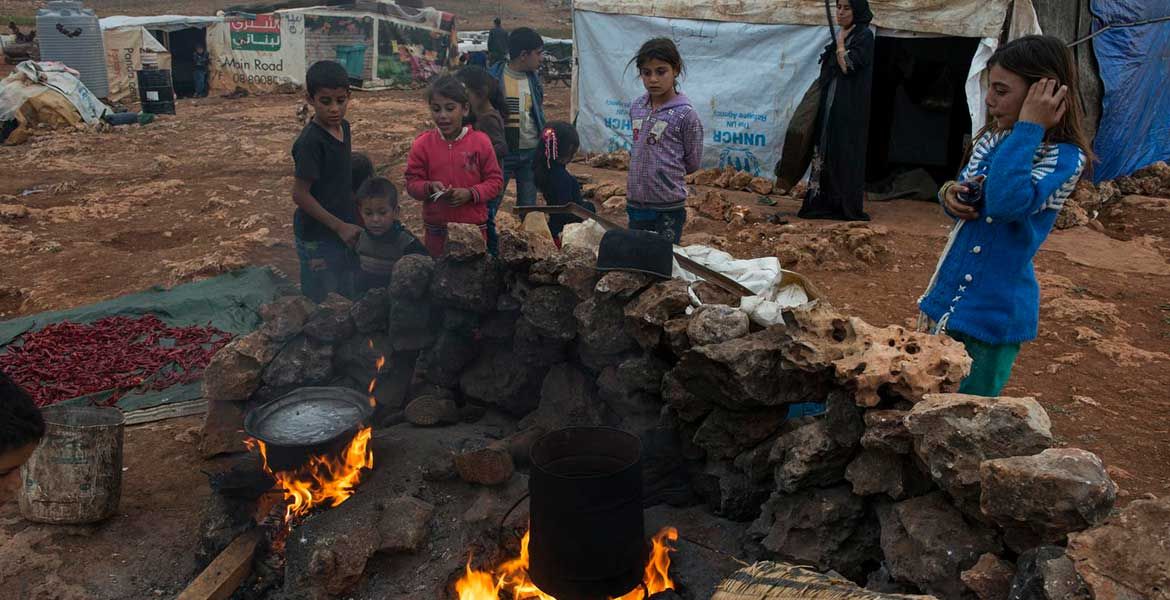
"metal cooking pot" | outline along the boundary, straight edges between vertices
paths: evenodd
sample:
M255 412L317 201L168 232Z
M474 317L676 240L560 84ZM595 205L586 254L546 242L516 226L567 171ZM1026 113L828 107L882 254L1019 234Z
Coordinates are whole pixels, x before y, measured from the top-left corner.
M367 397L356 390L342 387L304 387L296 390L278 399L252 409L244 419L244 430L246 434L266 444L268 467L274 471L289 471L306 464L311 456L332 453L345 447L373 414Z
M561 600L593 600L622 596L642 583L647 556L642 507L641 444L636 436L616 429L600 427L575 427L550 432L538 440L531 449L529 571L534 583L544 592Z

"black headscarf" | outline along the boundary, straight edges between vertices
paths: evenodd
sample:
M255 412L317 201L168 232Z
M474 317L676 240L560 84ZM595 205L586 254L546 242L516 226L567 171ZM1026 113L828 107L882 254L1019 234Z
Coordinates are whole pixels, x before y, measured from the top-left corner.
M854 26L861 26L868 25L872 20L874 15L869 6L868 0L848 0L853 12Z

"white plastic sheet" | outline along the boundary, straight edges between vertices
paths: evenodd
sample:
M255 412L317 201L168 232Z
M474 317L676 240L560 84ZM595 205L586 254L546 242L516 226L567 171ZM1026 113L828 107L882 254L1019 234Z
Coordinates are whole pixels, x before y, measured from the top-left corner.
M721 167L729 165L757 176L772 177L773 166L779 161L786 129L802 96L819 74L818 56L829 39L828 27L793 25L768 25L606 14L578 10L574 12L575 52L579 62L575 94L577 126L585 152L610 152L631 147L630 103L645 92L634 67L626 67L642 43L651 37L666 36L675 40L687 65L680 87L694 102L705 129L703 167Z
M60 62L45 62L25 61L18 65L13 73L0 82L0 121L11 119L27 99L37 95L47 90L52 90L64 96L77 110L83 121L91 124L97 122L104 113L114 112L94 96L77 76L77 72Z
M782 311L806 304L811 300L805 289L797 283L785 283L784 276L779 260L774 257L750 259L737 259L727 253L703 245L693 245L685 247L675 247L675 251L739 283L755 294L741 299L739 309L747 313L752 322L764 327L783 323ZM681 268L676 260L673 275L692 283L700 281L700 277ZM692 289L690 295L693 306L701 306L701 302Z

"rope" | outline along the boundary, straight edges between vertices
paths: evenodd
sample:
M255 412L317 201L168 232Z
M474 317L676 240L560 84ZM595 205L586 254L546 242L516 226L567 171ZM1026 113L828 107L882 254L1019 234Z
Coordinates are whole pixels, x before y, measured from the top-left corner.
M1067 47L1072 48L1094 38L1104 32L1114 28L1124 28L1133 27L1163 22L1170 21L1170 15L1159 17L1134 22L1118 23L1108 24L1104 27L1082 38L1068 44Z

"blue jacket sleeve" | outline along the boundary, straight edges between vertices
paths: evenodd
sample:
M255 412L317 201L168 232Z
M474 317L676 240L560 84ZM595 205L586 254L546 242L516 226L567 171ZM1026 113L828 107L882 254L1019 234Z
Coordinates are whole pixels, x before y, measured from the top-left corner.
M1083 153L1073 145L1061 144L1042 146L1045 129L1039 125L1029 122L1018 122L1011 133L1002 143L990 166L985 187L985 205L983 215L999 221L1013 222L1023 220L1046 209L1060 210L1065 200L1073 191L1084 165Z

